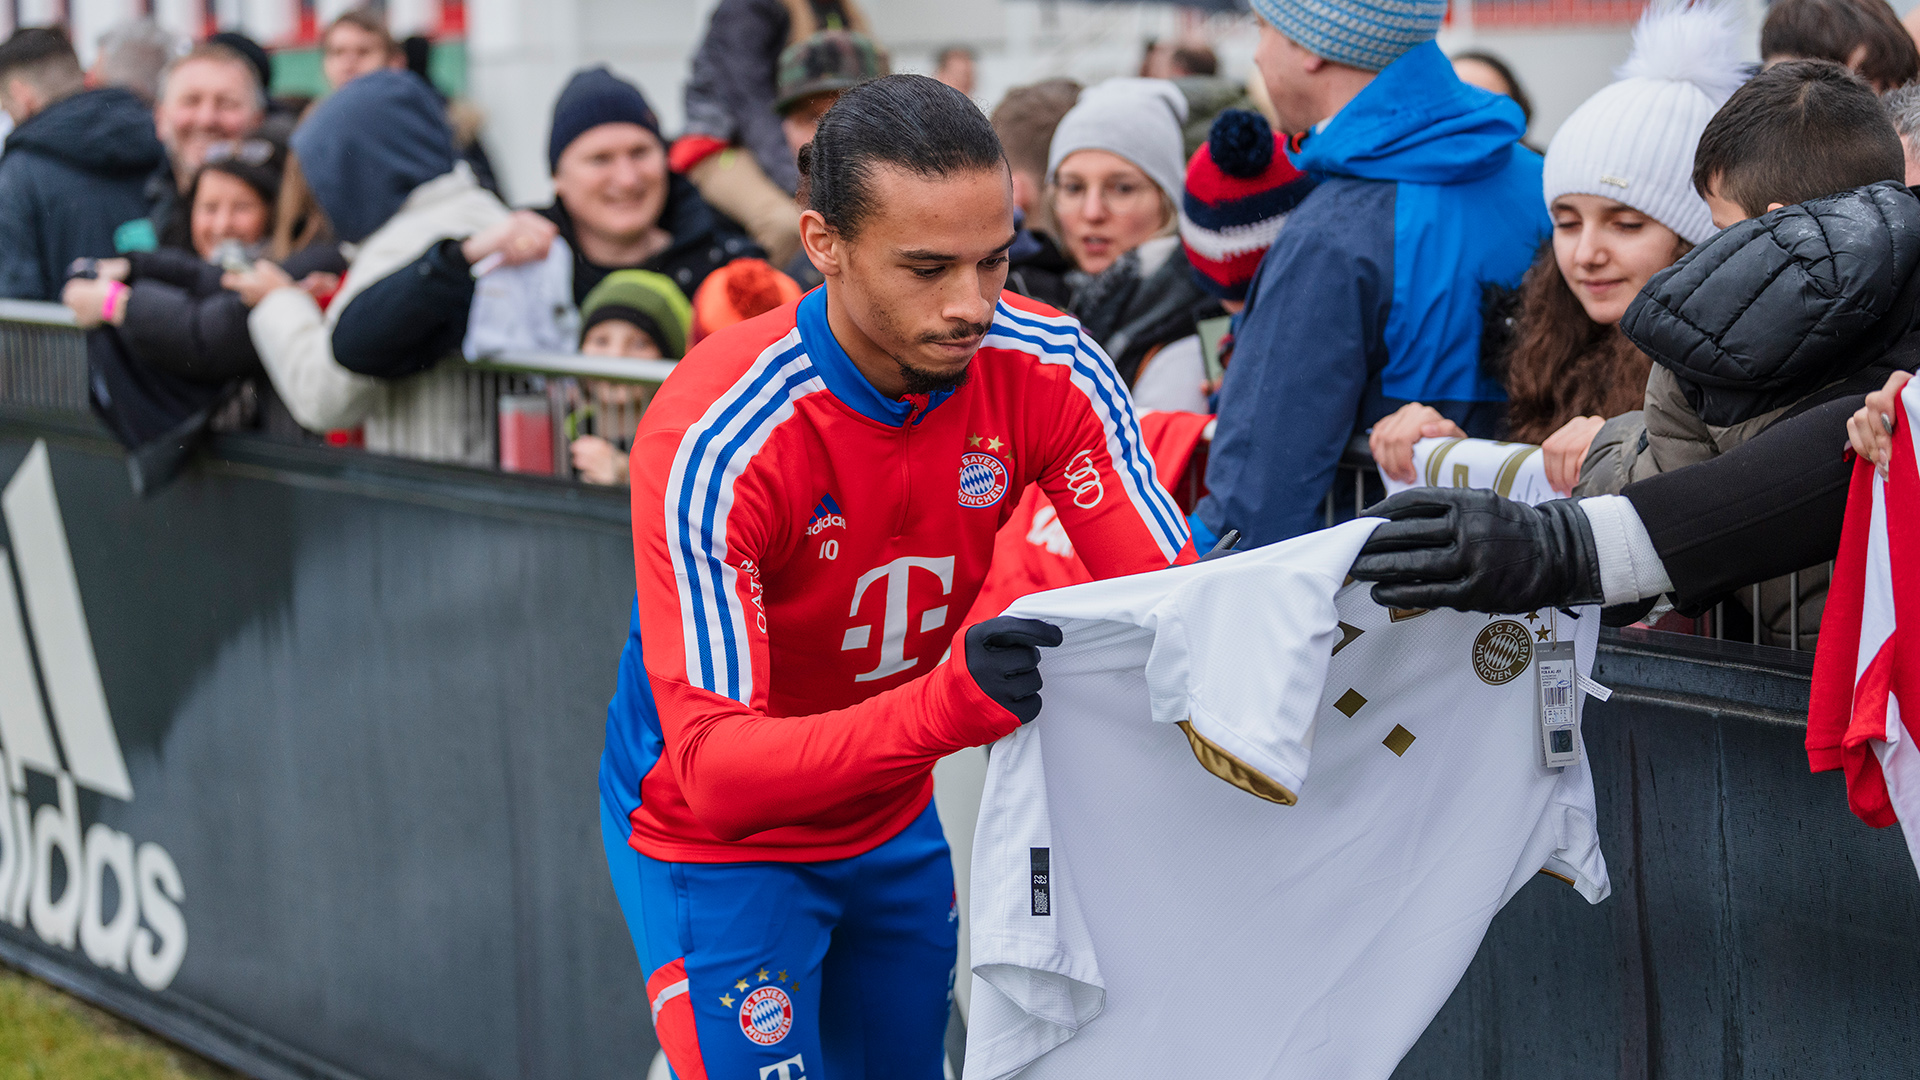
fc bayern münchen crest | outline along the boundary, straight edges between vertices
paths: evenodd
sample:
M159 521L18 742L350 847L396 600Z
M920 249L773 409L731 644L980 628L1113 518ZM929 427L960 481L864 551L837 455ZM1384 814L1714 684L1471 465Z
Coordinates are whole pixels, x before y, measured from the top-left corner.
M741 1003L739 1014L740 1027L747 1038L760 1045L771 1045L780 1041L787 1035L793 1025L793 1005L786 991L776 986L764 986L748 994Z
M1490 685L1502 685L1515 679L1525 670L1532 660L1532 634L1525 625L1511 619L1502 619L1491 623L1479 633L1473 645L1472 662L1476 675Z
M960 461L958 498L960 506L978 508L994 505L1002 499L1008 489L1009 481L1006 465L997 457L986 453L971 452L963 455Z

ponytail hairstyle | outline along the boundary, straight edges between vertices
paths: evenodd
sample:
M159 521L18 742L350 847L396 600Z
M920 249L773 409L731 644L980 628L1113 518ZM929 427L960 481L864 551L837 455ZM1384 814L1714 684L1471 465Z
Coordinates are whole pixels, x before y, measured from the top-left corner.
M812 142L800 150L801 202L824 218L827 225L842 236L854 237L871 212L871 178L876 167L891 166L932 180L961 172L1007 168L1005 156L994 130L981 110L961 92L925 76L902 74L882 77L845 91L821 119Z

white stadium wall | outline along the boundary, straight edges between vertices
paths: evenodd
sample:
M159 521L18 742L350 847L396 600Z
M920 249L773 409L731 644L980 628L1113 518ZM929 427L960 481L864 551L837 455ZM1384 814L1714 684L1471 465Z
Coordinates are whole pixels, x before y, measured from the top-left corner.
M688 61L718 0L466 0L469 94L489 117L486 138L505 187L514 202L533 203L549 196L544 148L551 102L568 75L581 66L603 63L641 84L671 131L680 127ZM866 0L870 15L898 70L928 72L940 46L966 43L979 51L978 98L989 105L1011 86L1061 74L1090 82L1135 70L1143 40L1195 33L1212 40L1226 75L1242 79L1250 72L1257 35L1250 16L1212 16L1164 4L1090 3L1070 0ZM1610 80L1631 44L1627 26L1476 27L1472 9L1459 3L1440 43L1450 52L1473 48L1495 52L1511 64L1536 103L1532 142L1542 147L1576 105ZM295 0L152 0L151 7L160 22L186 35L197 32L209 4L217 21L269 43L288 40L298 27ZM0 4L0 32L9 32L14 10L23 24L45 24L67 11L84 61L90 61L99 33L142 6L140 0L19 0ZM395 31L402 35L436 25L441 0L388 0ZM1732 0L1746 11L1754 31L1753 56L1765 0ZM322 25L354 0L317 0L314 12ZM1895 0L1903 13L1918 0Z

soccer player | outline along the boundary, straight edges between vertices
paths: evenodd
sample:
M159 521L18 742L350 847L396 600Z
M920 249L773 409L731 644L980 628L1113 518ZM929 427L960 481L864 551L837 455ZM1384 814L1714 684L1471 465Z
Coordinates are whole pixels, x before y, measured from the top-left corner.
M931 800L931 766L947 753L999 739L1039 713L1038 647L1059 644L1058 629L1032 620L991 619L954 638L988 568L996 532L1029 484L1041 485L1092 573L1107 578L1192 560L1190 539L1174 501L1157 482L1122 380L1073 319L1002 290L1016 221L1008 163L986 118L964 95L927 77L894 75L848 91L823 118L804 158L803 249L826 283L797 302L712 335L690 353L644 414L630 460L638 603L602 761L603 824L611 872L645 969L656 1032L678 1077L937 1080L954 976L957 913L948 851Z

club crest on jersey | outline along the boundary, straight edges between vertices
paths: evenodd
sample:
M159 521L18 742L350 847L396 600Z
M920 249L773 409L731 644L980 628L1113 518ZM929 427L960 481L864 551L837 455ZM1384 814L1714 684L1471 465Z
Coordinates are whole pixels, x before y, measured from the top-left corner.
M986 453L968 452L960 458L958 503L964 507L980 508L994 505L1004 497L1009 487L1009 478L1006 466L998 457Z
M760 1045L772 1045L784 1039L791 1029L793 1022L793 1005L790 996L780 986L763 986L746 995L742 1000L738 1016L742 1032L751 1041Z
M805 530L805 536L812 537L829 528L837 527L845 529L847 524L842 510L830 494L825 494L813 509L811 518Z
M1487 684L1497 686L1506 684L1524 672L1532 659L1532 633L1524 624L1510 619L1493 621L1478 634L1472 647L1472 664L1476 675Z

